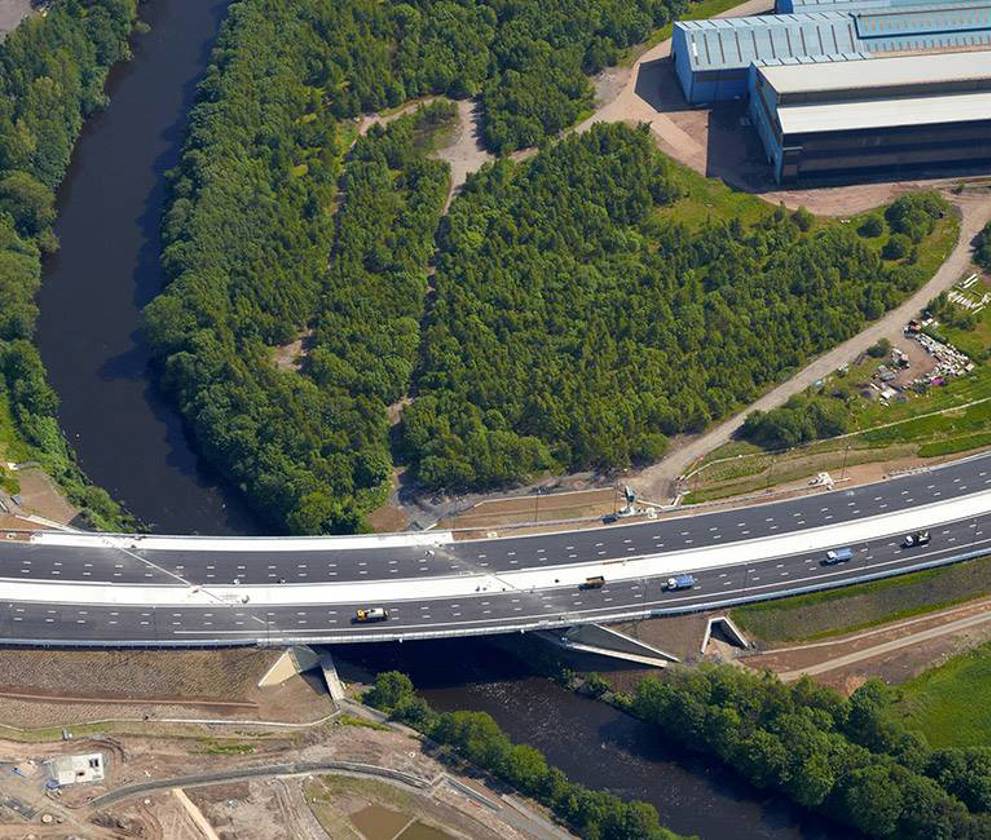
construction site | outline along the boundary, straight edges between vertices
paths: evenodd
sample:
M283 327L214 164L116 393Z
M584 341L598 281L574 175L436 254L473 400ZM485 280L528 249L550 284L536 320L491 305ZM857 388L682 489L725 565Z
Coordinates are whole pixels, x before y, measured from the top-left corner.
M130 653L53 651L43 659L31 651L5 653L0 730L0 837L160 838L164 840L276 839L359 837L368 840L444 840L448 838L564 838L572 835L552 823L538 805L526 802L481 773L454 763L410 729L383 722L383 716L353 700L360 685L346 692L325 656L305 648L287 652L252 650Z

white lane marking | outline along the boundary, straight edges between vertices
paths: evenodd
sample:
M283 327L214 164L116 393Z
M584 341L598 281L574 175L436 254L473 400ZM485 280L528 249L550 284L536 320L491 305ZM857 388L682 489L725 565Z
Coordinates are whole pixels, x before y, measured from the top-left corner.
M463 587L476 591L480 580L500 588L507 584L521 588L550 587L549 578L554 574L567 577L566 586L582 580L593 570L620 578L661 577L673 571L738 565L751 555L750 562L814 551L817 547L837 545L836 531L819 527L802 533L751 541L741 544L697 549L680 556L667 555L628 559L618 575L619 568L608 563L582 564L576 568L523 570L498 577L478 576L442 577L358 583L330 583L275 587L266 586L216 587L211 593L175 586L124 584L108 587L103 584L82 582L28 581L15 577L8 586L7 600L65 603L134 603L131 598L142 604L164 603L203 607L206 601L214 604L226 594L233 598L249 591L255 604L313 603L358 603L368 599L393 601L433 599L456 594ZM899 514L890 514L882 519L886 527L898 527L899 532L939 522L926 516L923 508ZM952 503L936 503L927 507L926 511L947 509L958 513L969 505L978 516L986 513L984 496ZM862 529L866 538L876 538L878 531L877 518L848 526L844 536L851 537L850 530ZM973 517L968 515L956 521L966 523ZM724 556L729 562L717 562Z

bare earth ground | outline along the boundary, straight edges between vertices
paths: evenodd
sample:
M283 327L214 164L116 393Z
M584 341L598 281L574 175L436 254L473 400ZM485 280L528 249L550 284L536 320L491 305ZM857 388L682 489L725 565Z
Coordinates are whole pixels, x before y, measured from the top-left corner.
M697 613L682 616L662 617L610 625L614 629L678 657L683 662L694 662L701 658L701 643L708 620L713 613Z
M902 682L924 671L938 666L951 657L991 639L991 600L982 599L932 614L900 621L826 641L779 648L745 657L740 661L753 668L765 668L776 672L785 680L797 679L802 673L808 673L821 682L848 693L872 676L879 676L889 682Z
M613 513L625 503L617 488L606 488L541 495L484 500L463 512L438 521L438 528L477 531L488 531L516 523L549 523L584 518L600 519L605 514ZM483 534L473 533L467 537L477 537Z
M79 509L72 505L62 494L52 479L40 469L28 468L17 471L16 477L20 485L20 495L22 502L19 512L37 515L66 526L73 521L79 513Z
M454 196L470 174L478 170L484 163L494 160L494 156L485 149L481 142L479 130L479 105L471 100L457 101L459 125L449 144L437 150L436 157L447 162L451 169L451 189L445 208L445 213Z
M410 519L405 510L395 504L387 503L369 514L367 518L368 523L373 531L383 533L401 531L409 527Z
M637 639L675 656L684 664L715 660L736 664L745 660L740 659L741 649L722 640L718 633L714 633L703 656L701 645L709 618L727 615L725 610L676 616L661 617L609 625L613 629ZM658 673L657 669L647 666L640 667L617 662L608 663L600 657L595 665L615 690L631 693L645 676Z
M334 710L322 684L311 676L295 677L281 687L258 689L257 683L281 651L246 649L174 651L127 650L115 651L58 650L42 652L24 649L6 649L0 652L0 723L23 729L109 719L208 719L307 721L320 719Z
M451 768L432 756L419 739L394 729L383 731L363 727L334 725L286 737L255 739L245 735L229 739L209 736L172 739L131 736L36 744L0 741L0 763L18 767L18 773L0 773L0 836L25 836L140 837L150 840L192 840L212 833L225 840L298 840L302 838L357 837L350 818L370 805L383 806L397 814L445 829L449 837L489 840L569 836L561 830L539 831L546 818L531 804L512 808L505 793L480 777ZM132 784L291 762L330 761L355 762L409 773L429 783L425 789L359 778L337 776L271 777L186 787L185 799L168 786L156 792L140 793L109 806L88 805L95 796ZM102 782L64 788L58 797L44 793L45 760L57 755L100 751L107 757L107 778ZM61 825L58 833L46 834L40 815L49 814ZM452 785L450 778L478 792L480 802ZM14 799L29 815L25 816L5 807ZM207 833L193 821L197 818L205 822Z
M274 355L274 362L277 368L287 371L299 371L304 359L311 348L313 333L313 329L307 329L290 343L276 347Z
M811 453L805 457L797 457L787 462L787 471L800 473L801 477L794 480L778 481L768 469L751 477L755 482L765 476L770 480L772 486L744 494L740 491L736 495L703 504L737 506L748 501L775 501L822 492L822 488L810 488L808 480L819 472L828 470L838 487L842 488L880 481L891 475L939 462L948 458L925 461L911 454L915 450L912 446L890 447L897 452L903 450L909 454L880 461L873 460L869 463L856 464L857 457L874 458L877 454L872 450L852 450L847 456L842 449L821 453ZM724 482L715 481L704 486L708 490L717 489L723 486L732 486L737 483L735 479L728 479ZM698 487L695 476L685 483L692 491ZM777 467L775 474L783 473L783 467ZM698 509L698 505L692 503L692 510Z
M473 100L460 100L455 102L458 113L458 125L447 143L435 151L434 156L450 165L451 188L445 207L445 213L454 196L470 174L480 169L483 164L496 158L482 146L479 130L479 104ZM359 125L359 134L364 136L373 125L386 125L396 119L434 101L438 97L426 97L409 103L384 115L372 114L363 117Z
M31 13L31 5L30 0L0 0L0 36L14 29L22 19Z

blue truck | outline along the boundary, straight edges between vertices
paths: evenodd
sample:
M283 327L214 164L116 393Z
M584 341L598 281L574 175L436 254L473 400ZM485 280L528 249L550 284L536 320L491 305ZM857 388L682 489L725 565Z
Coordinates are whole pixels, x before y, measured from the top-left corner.
M667 580L664 588L669 591L674 591L692 588L697 582L695 577L690 574L682 574L670 578Z

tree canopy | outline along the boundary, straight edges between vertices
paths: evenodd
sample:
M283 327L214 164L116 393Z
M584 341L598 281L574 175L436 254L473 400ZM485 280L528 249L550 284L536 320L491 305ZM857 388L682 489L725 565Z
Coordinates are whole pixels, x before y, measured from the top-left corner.
M989 754L986 749L932 751L921 737L906 730L888 716L889 690L880 680L869 680L847 699L806 677L787 687L770 673L758 674L731 666L703 666L697 669L669 668L663 681L651 677L640 682L630 707L634 713L657 726L659 735L692 749L715 755L758 787L778 790L806 808L822 811L835 820L870 837L915 840L986 837L991 832Z
M418 480L426 487L479 488L520 480L546 469L622 468L658 458L671 434L700 431L707 423L756 398L764 388L817 353L852 335L893 305L923 279L913 266L888 267L854 232L836 224L812 230L804 213L779 213L747 227L737 219L710 221L697 231L659 218L655 210L677 197L664 161L645 130L602 124L581 135L567 137L523 165L503 160L475 175L452 206L437 256L436 300L428 318L415 403L403 413L403 441Z
M248 0L231 7L190 119L190 131L172 181L171 199L163 227L163 265L171 282L145 312L147 330L165 386L173 393L203 455L244 492L259 516L273 528L303 533L362 530L364 514L382 501L391 469L385 406L405 391L415 358L432 238L449 188L446 165L427 158L424 136L452 117L452 106L440 102L368 133L349 150L354 134L336 115L353 107L344 100L372 83L351 66L362 45L357 4ZM309 328L315 345L302 374L273 364L273 348L288 343ZM340 15L355 15L347 26Z

